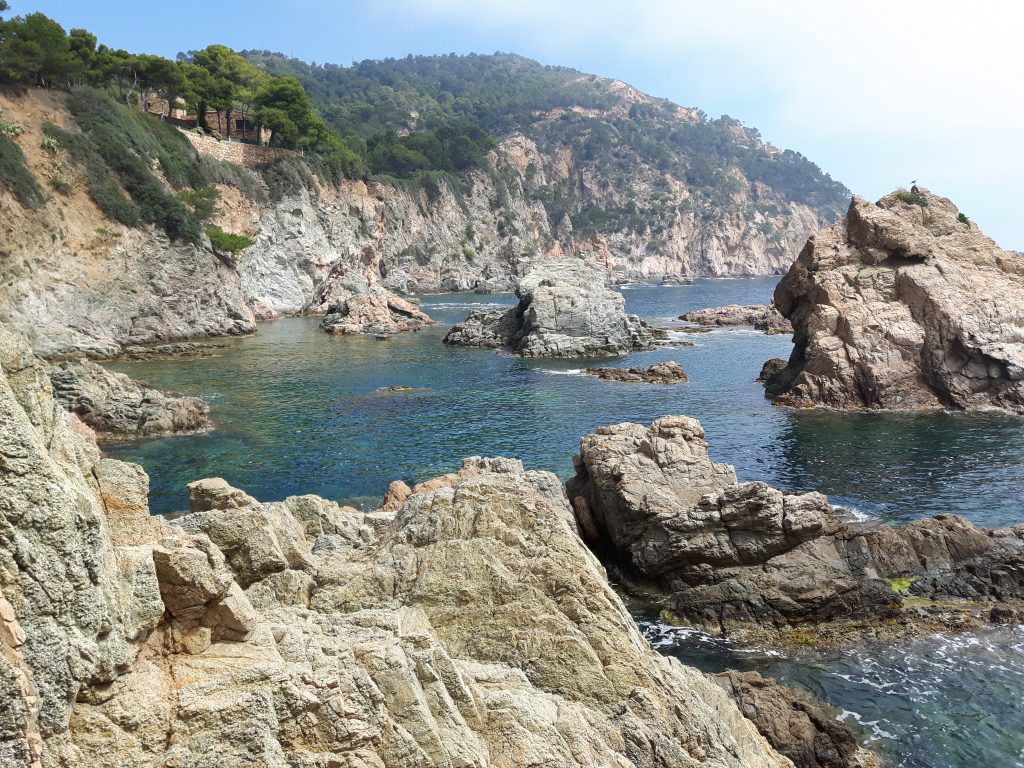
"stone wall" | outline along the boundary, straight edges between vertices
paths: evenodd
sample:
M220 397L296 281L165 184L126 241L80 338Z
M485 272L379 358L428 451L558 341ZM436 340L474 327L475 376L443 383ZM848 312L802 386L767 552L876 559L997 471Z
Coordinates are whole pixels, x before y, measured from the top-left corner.
M181 131L199 153L248 167L256 167L268 165L287 156L296 156L301 153L288 149L235 142L223 141L188 131Z

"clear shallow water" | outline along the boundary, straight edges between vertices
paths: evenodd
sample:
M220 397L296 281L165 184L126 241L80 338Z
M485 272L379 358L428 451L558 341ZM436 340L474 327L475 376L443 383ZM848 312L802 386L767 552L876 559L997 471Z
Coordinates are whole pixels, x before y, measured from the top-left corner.
M648 386L607 382L579 374L583 361L525 361L491 351L450 349L440 343L448 324L463 319L470 309L513 305L511 295L450 294L424 297L424 308L440 326L387 341L329 336L318 329L316 318L290 318L262 324L256 337L231 340L221 356L204 360L120 363L114 367L154 384L207 398L217 429L209 434L108 446L110 455L142 463L151 477L151 509L158 514L186 507L185 482L217 474L265 501L305 492L336 499L380 496L392 479L415 481L453 470L464 455L519 456L528 467L569 475L579 438L600 425L624 421L647 423L664 414L686 414L702 420L715 459L735 464L741 480L762 480L791 490L821 490L837 503L862 513L897 521L954 511L990 527L1024 520L1024 421L1003 415L932 414L911 416L786 410L770 407L755 379L766 358L789 356L790 339L737 328L684 336L697 346L637 353L591 365L645 365L674 358L689 372L691 382L677 386ZM1000 630L933 665L946 640L922 641L876 653L757 657L756 668L781 680L806 687L843 709L877 723L896 766L1020 766L1024 723L1024 652L1018 630ZM679 287L625 286L627 309L661 325L680 325L673 319L687 310L730 303L763 303L769 299L777 278L707 281ZM756 658L688 634L662 647L691 663L733 666ZM414 387L400 393L380 390L394 384Z

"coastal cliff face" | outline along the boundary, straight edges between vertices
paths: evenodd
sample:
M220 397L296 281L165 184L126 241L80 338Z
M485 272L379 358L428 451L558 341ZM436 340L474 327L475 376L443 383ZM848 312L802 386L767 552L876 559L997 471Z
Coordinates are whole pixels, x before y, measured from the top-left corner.
M704 675L651 651L607 581L603 570L578 538L570 509L556 478L507 459L467 459L459 472L390 493L384 509L365 514L310 495L264 505L217 478L190 484L191 513L171 523L147 514L147 475L135 465L103 458L52 397L48 375L24 342L0 328L0 695L0 763L21 766L319 766L568 766L782 768L793 764L773 750L722 689Z
M198 245L177 244L155 229L126 227L107 220L85 192L84 170L62 154L43 150L45 122L77 131L62 93L31 90L19 96L0 94L0 108L24 130L16 139L31 173L47 191L45 204L33 210L24 207L0 184L0 232L4 248L0 264L0 319L28 336L34 348L47 356L83 351L96 356L117 354L123 345L253 332L255 320L295 312L325 312L333 305L359 293L406 293L457 290L510 290L525 266L540 258L584 253L620 281L663 277L768 274L786 267L792 247L830 219L833 208L791 202L761 182L749 182L737 171L728 196L713 205L674 176L631 154L607 168L559 133L543 144L517 131L503 138L484 167L428 188L382 182L342 181L337 187L316 181L307 171L305 180L280 192L277 201L220 183L218 226L253 238L255 244L235 255L216 253L205 239ZM575 228L562 199L588 214L601 213L601 227ZM240 170L256 189L267 190L260 173ZM682 109L674 119L691 122L698 118ZM629 103L643 104L646 97L636 92ZM737 128L738 141L755 141ZM544 119L554 123L562 118L554 113Z
M1017 254L1001 249L947 199L922 189L917 193L893 193L874 204L860 197L854 198L844 221L811 237L791 269L776 289L774 304L794 325L794 350L786 368L770 378L766 391L781 404L818 404L841 408L926 409L943 408L968 409L999 408L1024 413L1024 261Z

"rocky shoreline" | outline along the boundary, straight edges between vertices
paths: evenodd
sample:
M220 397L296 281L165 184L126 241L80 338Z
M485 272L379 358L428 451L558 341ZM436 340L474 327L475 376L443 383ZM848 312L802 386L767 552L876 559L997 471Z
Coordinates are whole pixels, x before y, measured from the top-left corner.
M790 494L759 482L739 483L731 466L712 462L700 423L685 417L661 417L648 428L633 424L611 425L583 438L574 476L566 485L583 536L621 583L663 606L670 620L743 641L760 640L799 644L847 643L872 639L891 639L928 631L966 629L1024 614L1024 524L1011 529L983 529L956 515L942 515L897 527L847 523L819 493Z
M690 380L681 365L674 361L666 361L654 364L646 368L587 368L583 373L595 376L603 380L630 383L674 384L684 383Z
M742 305L733 304L724 306L691 311L681 315L678 319L707 328L749 325L770 335L793 333L793 328L789 321L772 305Z

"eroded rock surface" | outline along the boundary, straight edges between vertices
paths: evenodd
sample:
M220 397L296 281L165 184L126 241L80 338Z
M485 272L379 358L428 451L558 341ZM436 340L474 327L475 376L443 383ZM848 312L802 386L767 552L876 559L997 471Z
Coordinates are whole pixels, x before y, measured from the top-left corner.
M772 381L767 391L781 404L819 404L841 408L924 409L948 407L962 409L997 407L1024 413L1024 263L1018 255L1001 249L964 217L950 200L921 189L916 197L894 192L874 204L855 196L844 221L811 237L775 293L774 303L795 326L794 349L786 370Z
M604 368L587 368L585 373L596 376L604 380L635 383L675 384L688 382L688 377L681 365L674 361L664 361L645 368L618 368L614 367Z
M504 347L523 357L572 357L613 356L655 345L655 335L648 325L636 316L626 314L623 295L606 287L607 273L584 259L562 258L538 262L516 286L518 305L506 311L473 312L463 323L454 325L445 337L445 343L455 346Z
M851 728L839 720L840 711L814 700L807 692L780 684L755 672L728 671L711 676L736 701L744 715L753 721L772 746L792 760L796 768L881 768L882 763L876 754L860 746L857 735Z
M76 415L102 438L142 437L180 433L194 433L210 428L209 409L204 401L196 397L171 395L134 380L125 374L108 370L89 360L63 362L51 368L49 374L55 397L70 411Z
M740 326L749 325L770 335L789 334L793 332L792 324L772 305L742 305L732 304L723 306L692 311L681 315L679 319L706 327Z
M687 417L667 416L646 427L630 423L604 427L582 439L574 478L566 485L583 535L626 583L654 587L664 595L664 602L678 617L716 632L744 635L783 633L798 625L861 621L866 631L899 632L941 626L959 628L988 621L993 605L1018 605L1024 596L1024 527L988 531L950 514L898 526L854 526L843 521L820 493L790 494L759 482L738 483L733 467L711 461L700 423Z
M526 471L511 459L468 459L460 472L389 492L388 509L365 514L310 495L264 505L215 478L190 487L193 512L170 523L147 514L147 477L138 466L106 459L72 430L69 416L52 398L49 377L24 344L0 330L0 713L0 765L111 768L170 766L241 768L523 766L783 768L791 763L771 748L723 691L698 672L650 650L594 558L577 538L572 512L554 475Z

